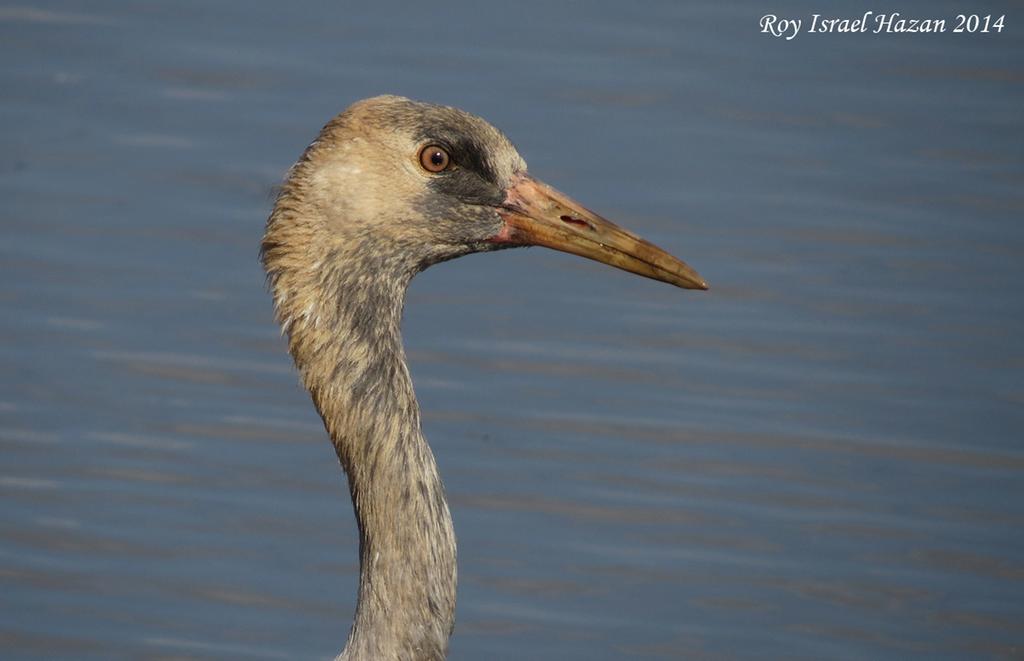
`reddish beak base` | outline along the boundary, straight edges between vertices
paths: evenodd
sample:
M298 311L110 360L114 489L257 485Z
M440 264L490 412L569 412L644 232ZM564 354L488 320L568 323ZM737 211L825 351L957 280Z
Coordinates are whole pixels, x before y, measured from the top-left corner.
M708 286L695 270L657 246L627 231L583 207L566 195L527 175L520 175L514 184L508 189L505 202L498 212L506 222L500 232L490 239L492 242L522 246L537 245L589 258L642 276L669 283L681 288L707 290Z

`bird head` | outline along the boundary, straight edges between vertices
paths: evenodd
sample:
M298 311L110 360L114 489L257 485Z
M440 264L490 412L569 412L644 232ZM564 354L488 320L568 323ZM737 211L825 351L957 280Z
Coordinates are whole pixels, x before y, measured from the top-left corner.
M320 224L306 229L315 234L306 241L326 248L337 242L386 256L386 262L413 273L435 263L470 253L513 247L539 245L593 259L631 272L688 289L707 289L706 283L692 268L663 250L595 214L562 193L528 175L526 163L505 135L483 119L455 108L413 101L398 96L382 96L360 101L330 121L296 165L277 207L299 200L317 212L302 216Z

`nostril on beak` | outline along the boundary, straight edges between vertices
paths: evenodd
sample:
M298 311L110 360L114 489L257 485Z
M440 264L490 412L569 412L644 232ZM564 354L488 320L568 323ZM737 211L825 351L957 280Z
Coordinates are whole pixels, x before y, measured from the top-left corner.
M559 217L563 222L588 228L592 231L594 231L593 225L586 220L567 215L563 215Z

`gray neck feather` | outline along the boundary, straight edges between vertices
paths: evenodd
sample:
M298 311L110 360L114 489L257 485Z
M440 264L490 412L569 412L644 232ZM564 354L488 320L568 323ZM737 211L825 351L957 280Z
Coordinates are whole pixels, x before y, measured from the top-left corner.
M418 409L401 342L400 325L406 287L417 267L404 265L397 246L384 253L379 246L354 241L318 259L281 260L309 266L270 271L280 318L288 332L291 352L329 432L348 479L360 535L360 582L357 608L348 641L339 660L444 659L454 622L456 579L456 545L451 518L433 454L422 435Z

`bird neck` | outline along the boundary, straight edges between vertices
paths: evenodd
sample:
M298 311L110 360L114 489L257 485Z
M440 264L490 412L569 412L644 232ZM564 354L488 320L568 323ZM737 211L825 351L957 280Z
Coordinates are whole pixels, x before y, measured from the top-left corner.
M288 332L291 352L326 426L348 479L360 536L360 580L358 602L350 636L340 659L444 659L454 622L456 579L456 550L454 532L444 490L433 455L420 430L419 411L402 347L400 327L405 291L412 274L380 272L380 265L389 261L367 246L322 257L332 265L325 277L322 262L319 271L271 273L279 315ZM306 258L291 263L311 263Z

